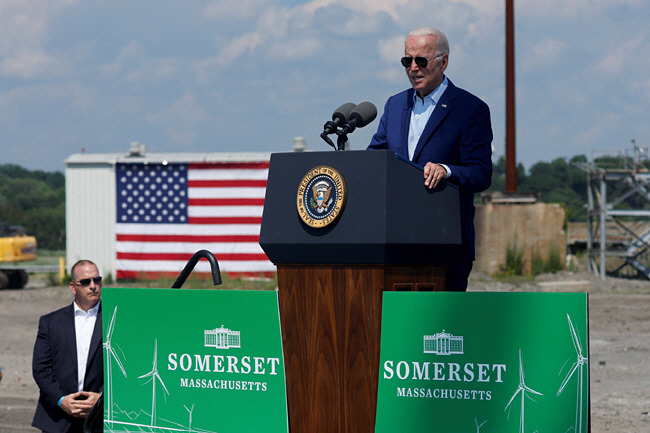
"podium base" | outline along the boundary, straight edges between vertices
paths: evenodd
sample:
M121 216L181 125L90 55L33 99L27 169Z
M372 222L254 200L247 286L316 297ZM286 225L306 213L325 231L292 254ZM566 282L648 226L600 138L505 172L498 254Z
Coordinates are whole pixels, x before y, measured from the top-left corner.
M280 311L287 387L290 433L354 433L374 432L380 347L382 291L443 291L445 286L445 267L432 266L374 265L277 265Z

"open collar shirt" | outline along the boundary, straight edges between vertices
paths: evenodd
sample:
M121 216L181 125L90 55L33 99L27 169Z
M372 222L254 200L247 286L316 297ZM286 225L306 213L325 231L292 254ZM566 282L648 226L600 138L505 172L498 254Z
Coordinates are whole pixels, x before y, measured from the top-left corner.
M74 307L75 329L77 356L78 384L78 389L80 392L83 388L87 363L91 340L97 317L100 301L92 308L87 311L87 312L78 307L76 302L73 303Z
M410 119L408 139L408 147L409 159L412 160L418 143L429 119L441 97L447 88L449 83L446 75L441 84L431 93L421 98L414 92L413 97L414 101ZM447 171L447 178L451 172L446 165L442 164Z

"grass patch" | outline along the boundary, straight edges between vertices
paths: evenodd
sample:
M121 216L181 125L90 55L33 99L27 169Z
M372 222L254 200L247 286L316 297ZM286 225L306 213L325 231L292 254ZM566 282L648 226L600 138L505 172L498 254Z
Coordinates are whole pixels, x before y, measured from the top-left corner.
M554 245L550 248L548 260L546 262L546 272L555 273L560 271L563 269L562 260L562 253L557 245Z
M524 261L523 260L523 249L518 246L516 238L513 243L508 243L506 247L505 263L496 275L497 278L502 278L506 277L519 276L523 274Z
M544 273L557 273L563 269L562 259L560 249L557 245L553 245L550 247L548 259L544 259L537 251L533 252L531 260L531 273L534 275L538 275Z
M62 256L65 260L66 254L65 250L51 250L37 249L37 256L36 260L28 262L24 262L33 265L45 265L50 266L59 264L59 260Z

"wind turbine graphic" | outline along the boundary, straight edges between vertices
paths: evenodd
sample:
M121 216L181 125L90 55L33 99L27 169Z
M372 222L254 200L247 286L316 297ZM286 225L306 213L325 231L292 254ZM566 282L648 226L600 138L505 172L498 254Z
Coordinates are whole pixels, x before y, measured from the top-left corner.
M488 420L482 421L484 422L479 425L478 420L475 418L476 429L477 433L480 433L480 427L482 427L487 421Z
M188 408L188 407L184 405L185 409L189 412L189 428L188 426L189 433L191 433L192 429L191 427L192 423L192 413L194 408L194 404L192 404L191 408Z
M111 357L117 364L125 378L128 377L124 367L111 343L112 336L115 324L117 306L115 306L107 334L106 341L102 344L106 352L107 360L107 366L106 366L108 382L108 391L107 395L108 405L107 422L112 424L113 406L112 378Z
M544 395L526 386L525 381L525 376L523 368L522 356L521 347L519 350L519 384L517 389L504 409L504 411L509 407L519 392L521 395L521 401L520 424L519 433L524 433L524 410L525 396L535 402L527 393L528 392L533 393L539 395ZM508 411L508 419L510 413Z
M140 378L150 377L150 379L144 383L153 382L152 404L151 423L151 427L154 427L156 418L155 414L156 404L156 380L158 380L162 386L165 392L169 395L169 393L160 376L157 369L157 339L155 339L154 355L153 360L153 367L151 371L139 377Z
M563 391L568 382L576 371L578 371L577 386L576 409L576 417L574 429L574 432L581 433L582 427L582 415L583 401L582 397L583 379L583 366L588 364L588 358L583 355L582 345L573 325L570 316L567 314L568 321L573 345L576 352L577 358L569 372L563 381L558 391L557 395L559 396Z

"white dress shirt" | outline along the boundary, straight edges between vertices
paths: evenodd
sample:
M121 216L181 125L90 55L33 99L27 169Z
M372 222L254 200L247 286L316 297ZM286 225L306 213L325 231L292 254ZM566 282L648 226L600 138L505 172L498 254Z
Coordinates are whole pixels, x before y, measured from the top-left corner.
M82 391L84 382L87 363L91 339L97 317L100 302L87 312L78 307L75 301L74 303L75 331L76 339L78 371L78 391Z

